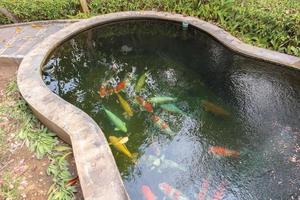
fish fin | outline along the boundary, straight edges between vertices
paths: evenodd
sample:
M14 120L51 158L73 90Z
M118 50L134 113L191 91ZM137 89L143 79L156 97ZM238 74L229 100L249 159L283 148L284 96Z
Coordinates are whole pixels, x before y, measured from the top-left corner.
M127 137L124 137L120 138L120 140L116 143L123 144L124 144L128 142L129 138Z
M124 119L128 119L127 120L131 118L132 117L128 115L127 112L125 112L121 114L126 118Z

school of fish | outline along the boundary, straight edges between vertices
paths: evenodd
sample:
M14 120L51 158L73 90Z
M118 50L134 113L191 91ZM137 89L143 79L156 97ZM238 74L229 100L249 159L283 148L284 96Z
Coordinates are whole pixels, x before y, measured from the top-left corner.
M185 115L184 111L177 107L175 103L178 99L176 97L164 96L154 96L147 99L140 95L144 88L146 79L150 74L149 70L140 76L135 84L134 91L136 95L133 100L126 100L122 93L128 84L128 80L119 81L115 86L109 86L107 81L100 85L98 93L101 98L105 98L115 94L120 105L124 112L123 114L127 120L128 119L133 116L135 112L131 104L135 103L140 107L141 111L145 111L150 113L154 113L154 109L159 108L169 113ZM159 174L171 168L182 171L186 171L186 168L171 160L165 158L165 155L160 156L146 155L143 158L150 170L156 170ZM126 145L129 140L128 136L119 137L114 135L109 135L109 144L126 156L132 161L135 162L138 154L130 152ZM174 200L188 200L188 198L180 191L167 183L163 182L158 185L158 188L167 199ZM207 100L202 100L201 105L205 111L219 117L226 118L230 117L230 113L221 107ZM114 113L103 106L103 110L113 126L115 131L119 131L124 133L128 132L126 123ZM176 135L176 132L169 127L168 123L156 114L152 114L150 118L154 126L163 133L172 136ZM210 146L207 151L215 156L232 157L236 158L240 156L240 152L220 146ZM195 196L197 200L204 200L208 198L208 194L210 187L210 183L207 178L203 180L199 193ZM148 185L141 185L141 192L146 200L157 200L157 197ZM219 200L223 198L225 191L225 183L223 180L213 194L213 198L208 199ZM67 183L71 185L75 184L78 179L78 176Z

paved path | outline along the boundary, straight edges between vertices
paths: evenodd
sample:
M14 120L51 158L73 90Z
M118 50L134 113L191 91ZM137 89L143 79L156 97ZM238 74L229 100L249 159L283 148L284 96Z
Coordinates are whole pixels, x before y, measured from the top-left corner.
M50 35L58 31L76 21L74 20L59 20L57 21L43 21L37 22L16 24L10 25L6 25L0 26L0 64L8 63L7 58L10 60L17 60L20 62L23 57L32 49L39 43L44 39Z

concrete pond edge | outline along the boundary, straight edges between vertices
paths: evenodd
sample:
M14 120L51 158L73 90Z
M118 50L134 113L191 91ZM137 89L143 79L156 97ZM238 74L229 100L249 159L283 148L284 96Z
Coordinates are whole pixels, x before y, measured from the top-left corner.
M120 200L130 199L126 191L115 161L108 143L102 131L94 120L84 112L61 98L50 91L42 80L41 69L44 63L53 50L65 41L75 35L85 30L104 24L120 20L137 19L155 19L181 22L185 22L209 34L228 48L240 54L280 65L279 67L290 67L300 70L300 58L245 44L222 29L214 25L194 17L187 17L183 15L152 11L130 11L107 14L76 22L48 37L28 54L23 58L18 71L17 80L19 89L22 95L38 118L50 129L66 142L72 145L75 160L82 190L85 199Z

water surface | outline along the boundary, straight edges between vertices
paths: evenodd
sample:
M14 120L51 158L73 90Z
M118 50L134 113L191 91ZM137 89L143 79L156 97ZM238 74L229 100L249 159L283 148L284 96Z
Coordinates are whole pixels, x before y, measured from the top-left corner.
M138 200L145 198L141 190L143 185L148 186L158 199L163 199L165 195L159 188L159 183L167 183L178 190L188 199L300 199L300 145L300 71L252 59L233 53L207 34L191 27L184 31L181 24L161 21L134 20L108 24L86 31L67 41L51 54L43 69L43 78L46 84L54 93L88 113L99 125L107 137L113 135L120 137L129 136L129 140L126 144L131 153L138 153L137 161L134 162L116 149L111 147L126 187L131 199ZM184 112L182 114L166 112L157 105L153 105L155 113L150 113L142 109L135 101L135 96L142 96L145 100L155 96L167 96L179 98L174 104ZM130 105L134 113L133 117L127 119L115 93L102 99L98 93L100 86L105 82L110 88L127 79L127 86L120 94ZM103 106L112 112L125 122L128 130L127 134L115 130L113 125L103 110ZM240 156L219 156L209 151L210 147L219 146L239 152ZM169 135L155 126L151 119L152 115L157 115L168 124L174 135ZM220 116L205 109L205 102L212 103L224 109L230 115ZM137 93L133 90L140 76L147 72L148 73L142 92ZM167 159L177 163L178 167L164 166Z

